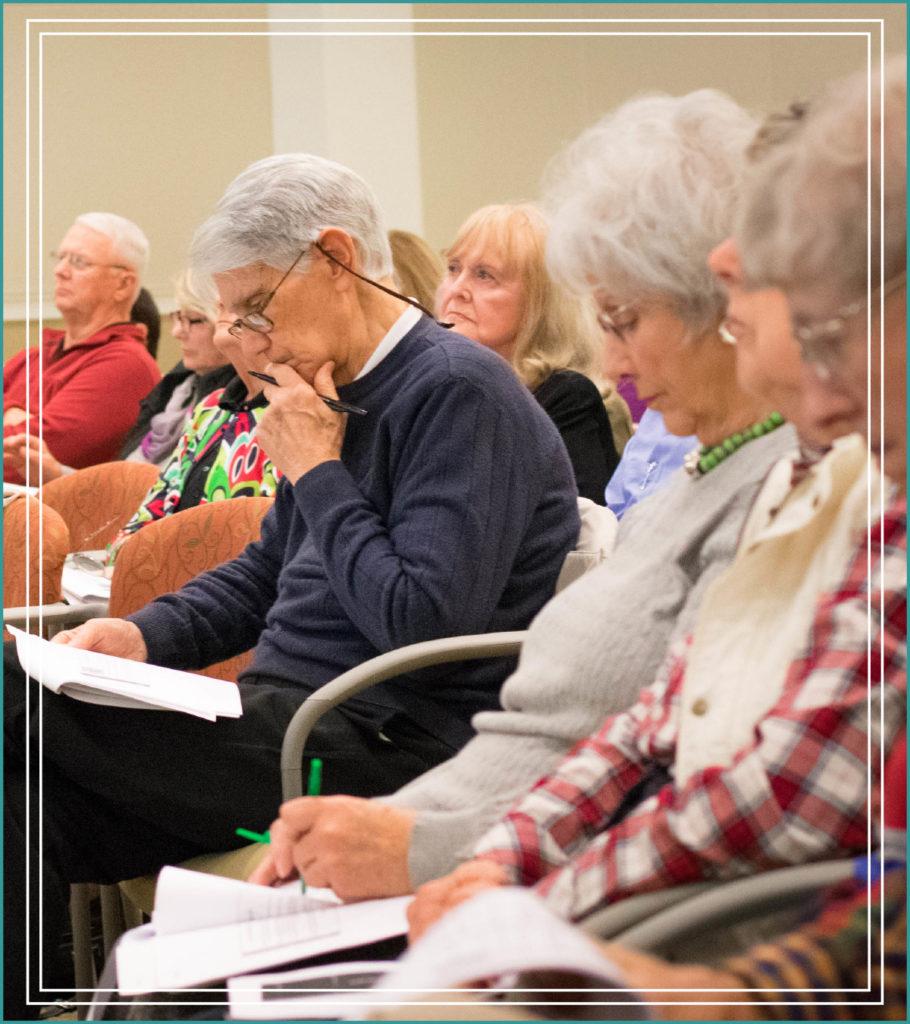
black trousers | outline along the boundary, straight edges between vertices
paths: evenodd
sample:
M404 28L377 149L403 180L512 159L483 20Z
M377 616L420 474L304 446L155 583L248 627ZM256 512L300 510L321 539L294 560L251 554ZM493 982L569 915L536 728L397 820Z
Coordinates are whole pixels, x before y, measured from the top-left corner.
M280 750L285 727L305 696L300 688L281 680L262 677L240 683L243 716L211 723L182 713L111 708L52 694L24 676L10 643L4 649L5 770L6 1010L23 995L26 919L24 893L29 891L37 908L36 866L40 854L44 905L44 962L47 976L53 976L53 948L65 926L68 885L73 882L114 882L148 873L205 852L224 851L246 844L234 831L239 826L262 831L273 821L281 801ZM341 706L320 719L307 742L306 754L323 759L322 792L368 796L385 795L452 755L455 749L398 718L384 739L373 725ZM28 914L32 935L30 982L37 978L37 913ZM25 850L26 802L31 813L30 851ZM31 890L24 883L30 869Z

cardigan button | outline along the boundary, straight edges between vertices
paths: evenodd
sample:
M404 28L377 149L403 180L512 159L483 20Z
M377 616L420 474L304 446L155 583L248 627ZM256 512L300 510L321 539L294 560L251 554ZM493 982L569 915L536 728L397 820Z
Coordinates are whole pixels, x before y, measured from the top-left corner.
M708 712L708 702L703 698L699 698L692 705L691 710L694 715L702 716Z

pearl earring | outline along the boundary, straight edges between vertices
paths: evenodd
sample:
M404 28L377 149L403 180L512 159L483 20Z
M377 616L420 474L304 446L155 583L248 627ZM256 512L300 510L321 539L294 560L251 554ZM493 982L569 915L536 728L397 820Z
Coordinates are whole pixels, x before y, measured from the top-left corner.
M736 345L736 338L729 330L725 323L721 323L719 327L719 334L722 341L731 345Z

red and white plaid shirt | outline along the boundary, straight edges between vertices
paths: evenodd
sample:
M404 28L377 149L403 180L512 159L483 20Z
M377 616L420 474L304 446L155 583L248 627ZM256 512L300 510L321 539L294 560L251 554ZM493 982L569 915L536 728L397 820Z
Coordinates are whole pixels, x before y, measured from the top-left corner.
M477 844L476 855L503 865L516 884L532 885L560 915L577 920L619 898L701 879L731 877L783 865L852 853L868 847L870 785L877 793L881 745L887 750L906 718L906 504L903 499L893 504L864 540L838 589L820 598L804 653L791 663L780 699L755 727L753 743L736 755L731 764L698 770L680 789L668 783L614 825L613 818L624 797L637 784L673 765L680 718L680 695L687 643L669 655L663 671L632 708L609 718L597 733L576 745L553 775L543 779Z

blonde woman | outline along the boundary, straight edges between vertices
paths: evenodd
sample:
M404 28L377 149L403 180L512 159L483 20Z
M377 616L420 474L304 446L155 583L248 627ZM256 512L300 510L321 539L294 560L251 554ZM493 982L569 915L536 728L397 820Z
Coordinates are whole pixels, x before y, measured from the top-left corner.
M435 301L439 319L453 325L454 330L491 349L507 360L559 429L573 465L579 494L604 505L604 489L618 462L611 426L598 388L590 378L599 350L594 320L583 304L552 282L545 267L546 223L542 213L532 204L504 204L485 207L472 214L462 226L447 253L446 271Z
M141 403L139 417L124 442L120 457L136 461L150 461L162 467L169 459L186 426L197 403L215 390L225 387L236 373L228 358L215 343L215 299L197 284L191 270L186 269L175 279L175 293L177 308L171 315L173 336L180 342L181 359Z

